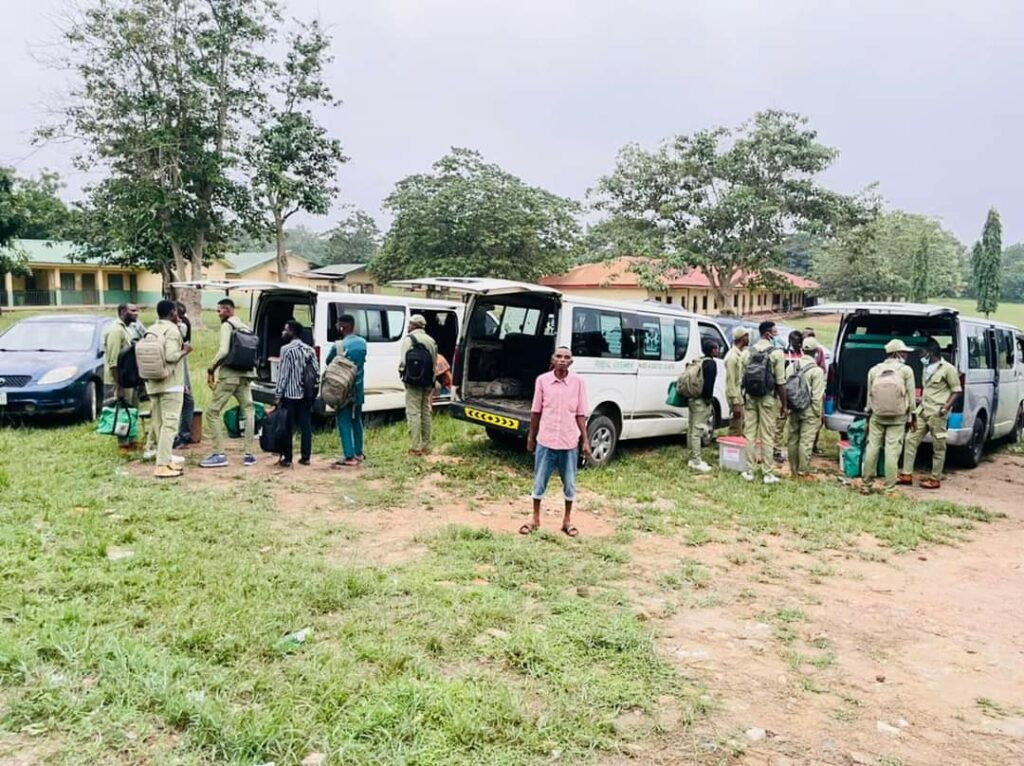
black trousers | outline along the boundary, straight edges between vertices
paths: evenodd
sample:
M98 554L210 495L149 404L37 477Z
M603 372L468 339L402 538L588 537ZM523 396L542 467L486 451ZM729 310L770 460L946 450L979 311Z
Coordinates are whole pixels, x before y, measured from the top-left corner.
M186 445L191 444L192 440L191 436L193 415L194 415L195 404L191 392L187 391L184 394L179 430L175 440L175 446Z
M282 405L288 414L287 438L284 446L286 451L281 456L283 460L291 461L293 456L293 437L294 429L297 425L300 431L300 457L304 460L310 460L312 444L312 425L311 418L313 402L306 399L286 399L282 399Z

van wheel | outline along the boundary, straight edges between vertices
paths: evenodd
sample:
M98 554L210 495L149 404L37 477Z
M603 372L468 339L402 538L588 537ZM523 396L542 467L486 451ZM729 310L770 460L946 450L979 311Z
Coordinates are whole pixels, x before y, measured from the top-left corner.
M591 463L596 466L603 467L609 463L616 449L618 438L618 431L615 422L609 417L605 415L595 415L588 424L587 432L591 450Z
M980 415L975 418L970 442L963 448L962 459L966 468L976 468L982 460L987 432L987 423L984 417Z
M490 427L486 427L485 431L489 439L496 445L504 447L514 447L519 446L520 442L517 432L511 431L505 429Z
M1024 404L1018 410L1015 422L1012 430L1010 433L1009 440L1012 445L1016 445L1020 443L1024 434Z
M87 382L78 408L77 415L81 421L89 423L93 422L99 417L99 401L97 383L94 381Z

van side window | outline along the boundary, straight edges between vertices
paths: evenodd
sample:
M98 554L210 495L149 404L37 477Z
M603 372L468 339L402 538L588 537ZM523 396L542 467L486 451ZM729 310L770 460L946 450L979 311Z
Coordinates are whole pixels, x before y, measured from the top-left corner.
M703 354L703 348L705 341L709 340L714 341L718 344L721 353L724 357L724 352L728 347L724 337L720 331L715 327L711 325L700 323L699 328L701 340L701 348L700 353Z
M674 325L675 333L675 361L682 361L685 357L688 351L691 328L691 323L686 320L676 320Z
M967 338L968 344L968 363L969 369L993 369L994 367L989 345L984 327L971 327L966 330L970 333Z
M573 354L577 356L613 358L621 358L623 354L623 337L622 318L619 313L586 308L573 308L573 327L571 344Z
M623 357L657 360L661 358L661 339L660 320L657 316L624 314L624 340Z
M1000 369L1012 369L1014 365L1014 341L1013 332L1006 330L998 330L998 360Z
M661 359L665 361L675 361L675 331L672 319L661 318Z
M393 342L400 340L405 330L405 312L400 308L392 306L359 304L349 305L332 303L329 310L330 326L328 332L328 340L335 340L337 336L335 328L338 320L344 314L350 314L355 320L355 333L365 339L368 343Z

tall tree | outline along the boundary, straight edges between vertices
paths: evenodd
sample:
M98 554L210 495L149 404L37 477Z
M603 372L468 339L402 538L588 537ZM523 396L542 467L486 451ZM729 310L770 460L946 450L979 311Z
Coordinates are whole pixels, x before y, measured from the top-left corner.
M653 152L630 144L620 151L614 172L600 180L593 194L595 206L621 221L618 253L649 256L638 262L642 280L658 285L666 271L700 267L707 276L721 306L731 307L733 294L741 279L751 282L773 282L773 270L784 266L783 240L794 231L829 235L838 227L859 220L860 208L852 199L823 188L816 179L835 159L836 151L818 141L816 132L808 128L806 119L796 114L765 110L735 129L719 127L669 139Z
M76 161L80 167L105 169L112 180L132 187L132 193L114 195L119 204L147 200L149 216L158 223L173 257L172 275L177 279L201 279L203 265L211 259L210 247L227 239L238 216L251 209L247 186L234 174L240 164L243 136L264 98L264 81L271 64L261 52L272 39L278 16L275 0L95 0L72 22L65 35L63 65L76 76L61 123L39 131L39 138L72 137L85 144ZM197 293L182 296L197 309L199 301ZM124 210L117 217L129 217L141 211Z
M992 207L988 213L983 230L979 249L974 260L974 276L977 293L977 310L987 317L998 309L1000 293L1002 245L1001 240L1001 224L998 212Z
M23 220L18 236L24 239L59 239L64 237L69 215L68 207L59 196L59 190L64 186L57 172L42 170L37 178L14 176L14 186Z
M1008 302L1024 302L1024 243L1018 243L1003 250L1002 261L1001 296L1002 300Z
M338 191L335 181L339 165L347 160L340 145L315 118L314 107L336 104L330 89L323 79L324 68L332 59L329 52L331 40L315 20L292 36L285 61L278 71L271 98L267 101L260 120L262 124L247 152L257 204L256 229L270 230L276 243L278 280L288 282L288 267L285 226L290 217L301 211L318 215L325 215Z
M912 257L910 287L910 301L922 303L927 302L929 295L929 277L930 269L929 246L927 235L922 235Z
M368 263L375 257L381 246L381 235L375 219L363 210L354 209L326 234L326 241L322 259L323 265L343 263Z
M21 200L15 189L15 175L9 168L0 167L0 280L6 273L23 274L27 272L27 259L24 253L9 247L12 241L20 236L25 222Z
M575 202L527 184L493 164L486 163L478 152L455 147L450 153L435 163L431 173L413 175L399 181L383 206L395 216L380 253L370 264L371 271L381 280L427 276L486 276L533 281L541 276L562 272L570 265L570 256L581 232L575 216L579 208Z

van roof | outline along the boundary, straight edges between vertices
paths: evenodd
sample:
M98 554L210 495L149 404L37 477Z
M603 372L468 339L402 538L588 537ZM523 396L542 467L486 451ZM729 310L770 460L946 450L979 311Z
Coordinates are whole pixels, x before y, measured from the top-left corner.
M389 295L374 293L350 293L330 291L322 291L317 293L317 303L381 304L386 305L408 305L416 307L433 308L439 309L443 308L454 309L463 307L462 302L457 300L447 300L427 298L414 295Z
M937 316L943 314L958 316L964 321L1009 329L1020 332L1019 328L1010 324L980 317L961 315L958 309L938 304L899 302L866 301L862 302L829 303L807 308L806 313L837 314L847 315L860 313L865 314L876 314L880 315L895 314L911 316Z
M612 308L620 310L627 309L640 312L706 320L714 322L714 318L692 313L674 305L651 301L644 301L638 300L632 301L620 300L620 301L567 294L562 294L562 303L566 304Z

